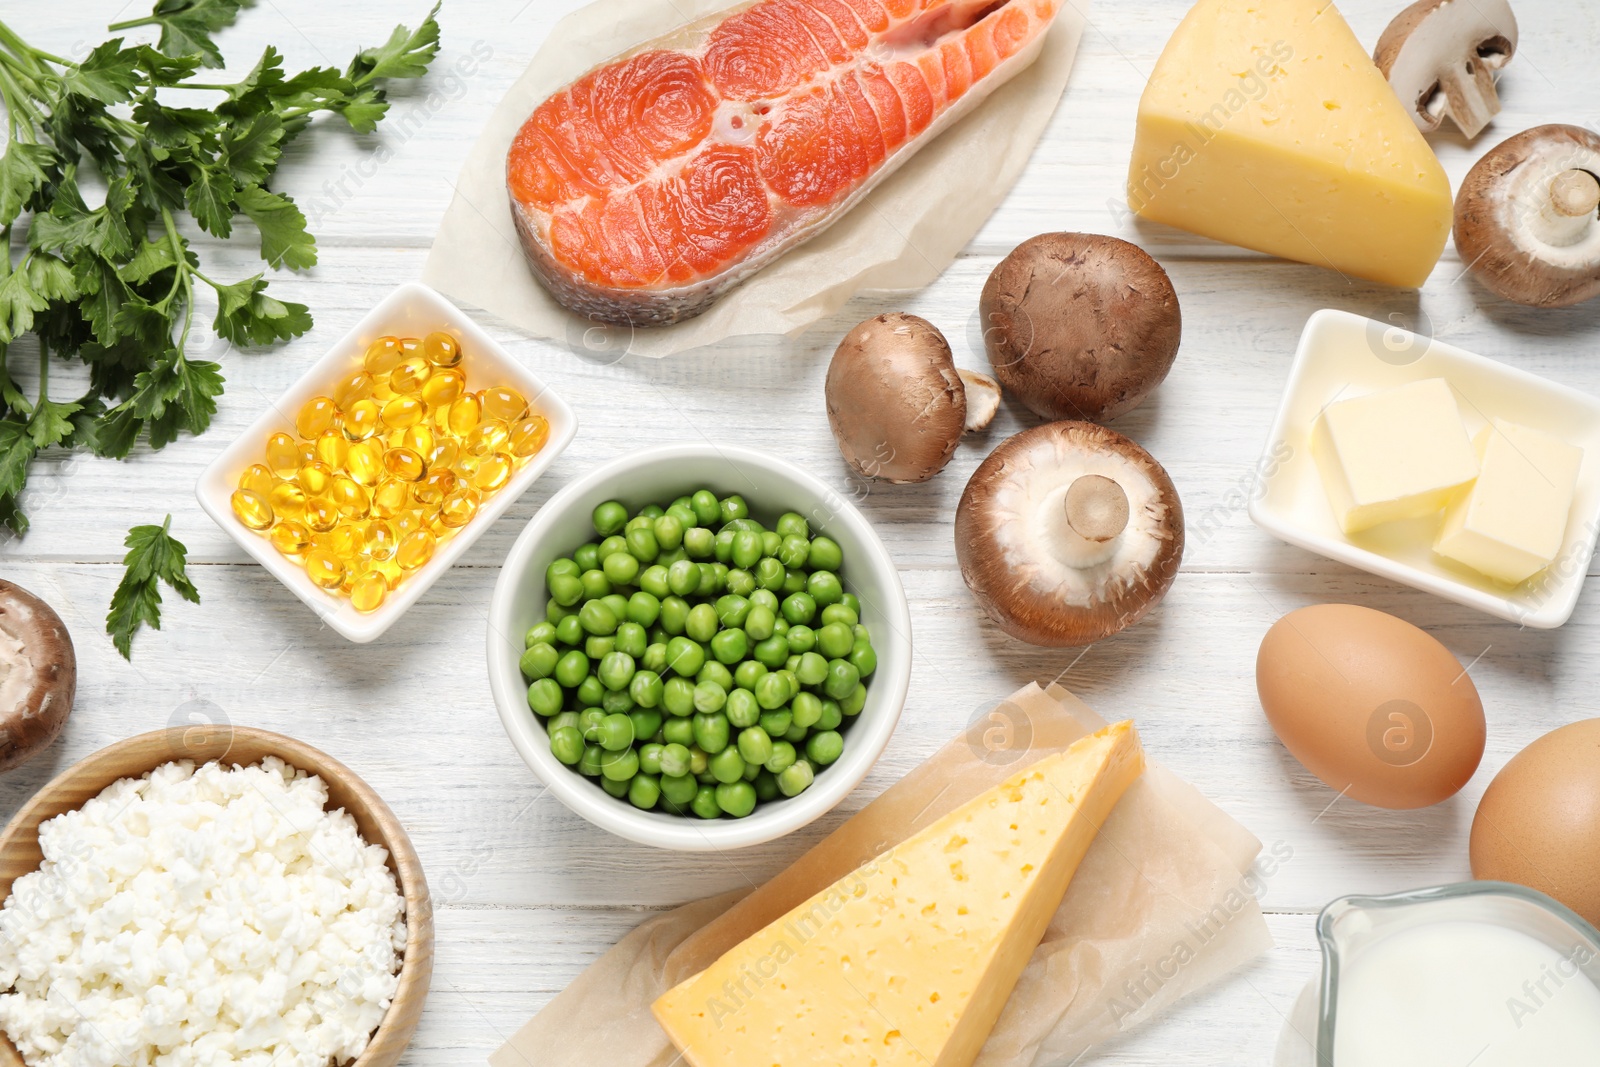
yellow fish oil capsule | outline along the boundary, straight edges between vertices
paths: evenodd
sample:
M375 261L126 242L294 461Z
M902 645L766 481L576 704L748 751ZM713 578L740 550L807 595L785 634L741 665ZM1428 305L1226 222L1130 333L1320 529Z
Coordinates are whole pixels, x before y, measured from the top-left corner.
M396 478L384 478L373 489L371 497L371 514L381 518L391 518L407 508L410 502L410 487L408 483Z
M430 409L437 409L451 404L465 392L465 379L459 370L451 368L440 368L433 373L423 385L420 395Z
M363 535L363 547L366 554L370 559L380 562L387 561L393 557L398 541L394 527L388 522L382 519L375 519L367 523Z
M307 441L301 441L296 443L300 454L300 466L303 467L306 465L317 461L316 451L314 443Z
M274 475L285 478L293 476L302 464L302 459L299 445L291 435L280 431L272 434L268 439L265 452L266 465Z
M307 498L303 522L314 532L324 533L333 529L340 521L341 515L336 504L326 496L312 496Z
M315 443L319 460L332 469L338 470L344 466L350 443L342 432L335 430L328 430L318 437Z
M422 339L417 337L405 337L401 339L400 346L403 354L403 358L422 355Z
M510 432L506 423L498 419L486 418L463 438L463 447L468 454L481 457L503 450L509 446Z
M381 574L385 578L388 588L391 592L399 587L405 577L405 573L392 558L385 561L372 563L371 573Z
M397 394L411 396L419 395L432 372L432 365L420 354L406 357L399 362L390 374L389 385Z
M459 437L464 437L476 427L482 417L482 405L477 395L472 393L465 393L451 403L447 417L447 425L449 432Z
M328 590L337 589L345 577L345 564L324 547L314 547L305 552L304 565L310 580L319 587Z
M408 448L425 458L433 451L435 444L435 437L431 430L424 423L408 428L402 434L400 445Z
M238 482L237 488L250 490L261 495L268 495L278 482L277 476L266 466L262 464L253 464L242 473Z
M370 498L366 489L347 476L342 474L335 476L330 486L328 495L343 516L354 519L362 519L368 515L370 508Z
M267 497L277 518L292 519L299 519L304 516L307 498L305 493L299 485L293 482L283 481L275 486Z
M383 443L375 438L371 438L352 445L346 457L345 470L351 479L364 486L375 486L383 476L383 465L382 461L385 450Z
M252 490L238 489L233 492L230 499L231 506L235 515L248 529L262 531L271 527L274 521L273 509L267 498Z
M408 482L414 482L420 480L426 472L426 466L420 455L411 449L403 447L389 449L383 456L383 465L391 475Z
M319 459L314 458L299 469L298 476L299 485L308 496L315 496L324 494L331 483L333 476L333 470Z
M441 367L454 367L461 362L462 355L461 348L456 338L450 334L442 331L436 331L427 335L423 340L422 351L431 364Z
M339 409L347 412L349 407L356 402L368 399L372 396L374 384L372 377L363 371L357 371L346 376L337 383L332 392L332 396Z
M475 475L481 463L481 458L462 450L451 468L458 478L470 481Z
M447 470L453 467L460 453L459 445L454 438L447 438L437 441L432 449L423 456L430 470L438 469Z
M382 424L392 429L406 429L419 423L425 413L424 405L419 399L410 396L396 396L382 406Z
M363 531L352 523L341 523L326 534L325 547L348 565L358 557L364 555L365 544Z
M352 402L344 411L342 430L345 437L351 441L364 441L375 435L381 426L381 408L375 400L368 398Z
M476 489L487 492L497 491L509 481L513 468L513 462L510 456L504 452L495 452L483 458L472 479L472 484Z
M296 429L300 436L309 441L314 441L327 431L337 429L339 424L339 409L333 398L326 396L316 396L305 403L297 416Z
M518 459L533 456L543 449L549 438L550 429L548 421L540 414L531 414L529 417L517 423L511 428L509 445L511 454Z
M383 605L390 588L384 575L376 571L368 571L360 576L352 585L349 592L352 605L361 613L371 613Z
M458 529L467 525L477 513L481 498L479 493L467 487L460 487L446 498L440 509L439 517L442 525L452 529Z
M432 469L422 479L413 484L411 492L412 498L416 503L425 507L438 507L443 501L456 487L457 479L453 472L447 469Z
M403 542L407 536L425 526L421 515L417 510L408 509L397 513L392 520L398 542Z
M311 532L301 523L290 519L276 524L269 533L269 540L280 553L289 556L301 555L311 547Z
M425 565L432 557L438 543L434 534L424 529L418 529L405 537L398 545L394 559L403 570L414 570Z
M519 421L527 415L529 408L529 403L522 393L513 387L503 385L489 388L483 392L482 406L484 417L497 419L505 423L513 423Z
M375 384L386 380L389 374L403 357L400 340L392 336L382 336L373 341L366 350L363 362L365 372Z

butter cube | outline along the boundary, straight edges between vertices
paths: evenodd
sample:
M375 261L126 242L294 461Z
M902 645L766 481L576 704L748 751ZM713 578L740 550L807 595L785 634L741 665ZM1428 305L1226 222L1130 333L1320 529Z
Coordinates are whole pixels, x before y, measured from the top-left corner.
M1554 562L1563 543L1583 453L1582 449L1537 430L1495 418L1475 439L1482 473L1474 484L1449 504L1434 551L1509 585L1519 584Z
M1313 432L1312 450L1336 517L1347 536L1386 522L1428 516L1443 509L1456 490L1477 477L1479 466L1451 387L1444 379L1427 379L1331 404L1321 415Z

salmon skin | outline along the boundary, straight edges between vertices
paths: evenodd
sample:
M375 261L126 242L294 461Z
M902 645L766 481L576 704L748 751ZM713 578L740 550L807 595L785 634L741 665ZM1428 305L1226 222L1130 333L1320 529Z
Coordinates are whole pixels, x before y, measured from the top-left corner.
M1062 0L757 0L703 19L610 60L554 94L537 108L515 137L507 159L507 188L522 244L536 274L560 303L593 321L644 326L671 324L702 313L726 290L834 222L924 145L1036 59Z

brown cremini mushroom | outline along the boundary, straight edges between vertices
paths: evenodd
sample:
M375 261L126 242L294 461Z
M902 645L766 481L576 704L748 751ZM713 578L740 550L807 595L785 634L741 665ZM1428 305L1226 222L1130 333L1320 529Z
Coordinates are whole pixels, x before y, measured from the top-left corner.
M1163 597L1176 575L1185 545L1182 505L1167 472L1143 448L1117 432L1089 422L1056 422L1023 432L1003 442L975 472L961 499L954 528L961 574L985 611L1006 633L1037 646L1068 647L1090 644L1134 624Z
M1507 0L1420 0L1398 14L1379 39L1373 59L1422 132L1436 131L1448 115L1468 139L1475 138L1501 109L1494 77L1514 56L1518 39L1517 21Z
M1454 239L1461 258L1485 286L1509 301L1537 307L1558 307L1579 303L1600 293L1600 136L1586 129L1565 125L1545 125L1515 135L1487 153L1468 174L1455 201Z
M940 331L924 319L904 313L888 313L863 321L844 337L829 366L825 388L828 417L843 458L855 473L896 483L924 482L945 468L964 431L985 429L999 407L1000 387L991 377L955 367L950 347Z
M0 771L9 770L29 760L56 739L70 712L75 695L76 669L74 649L69 635L59 616L42 600L12 583L0 579Z
M1169 374L1181 341L1181 315L1177 297L1166 271L1141 248L1119 239L1095 234L1051 233L1023 242L994 269L983 290L979 307L988 357L1003 388L1042 418L1108 421L1134 408Z

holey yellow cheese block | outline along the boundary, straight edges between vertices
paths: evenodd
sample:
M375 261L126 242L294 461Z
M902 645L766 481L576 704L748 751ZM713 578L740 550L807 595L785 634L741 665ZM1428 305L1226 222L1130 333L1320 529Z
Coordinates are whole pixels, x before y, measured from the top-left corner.
M655 1015L691 1067L966 1067L974 1062L1101 824L1144 766L1137 732L1126 721L1085 738L1063 753L1048 757L954 811L802 904L654 1002Z
M1338 11L1328 0L1201 0L1184 19L1160 58L1140 102L1128 187L1129 206L1141 216L1237 245L1392 285L1418 288L1440 257L1453 220L1449 181L1433 152Z

